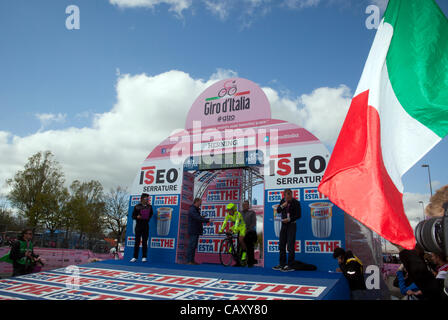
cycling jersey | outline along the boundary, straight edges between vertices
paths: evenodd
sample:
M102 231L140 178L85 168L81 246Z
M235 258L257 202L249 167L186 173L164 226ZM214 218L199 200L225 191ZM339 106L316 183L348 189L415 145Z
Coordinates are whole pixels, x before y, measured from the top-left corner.
M239 233L239 235L244 237L246 233L246 226L243 218L241 213L237 211L236 210L232 216L228 213L226 214L225 219L220 229L220 232L223 232L229 220L235 223L234 224L230 229L232 233Z

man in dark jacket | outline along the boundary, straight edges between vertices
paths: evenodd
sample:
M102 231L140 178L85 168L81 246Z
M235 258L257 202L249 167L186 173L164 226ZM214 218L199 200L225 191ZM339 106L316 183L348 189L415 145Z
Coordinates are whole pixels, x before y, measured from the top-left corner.
M244 221L246 225L246 234L244 238L244 242L246 243L247 253L247 263L248 267L252 267L254 264L258 263L254 256L254 246L257 241L256 224L257 223L256 218L256 213L250 209L250 204L248 200L244 201L242 206L243 210L241 211Z
M291 189L284 189L284 198L280 202L277 211L281 215L282 221L281 219L282 224L279 237L279 265L272 268L275 270L280 270L286 272L296 270L292 267L295 257L296 230L297 230L296 220L301 218L301 208L300 203L297 199L293 198L292 191ZM288 259L286 259L286 245L288 248Z
M342 248L337 247L333 253L333 258L337 259L339 266L340 270L344 275L348 282L351 293L352 299L356 299L359 297L363 297L363 293L359 291L364 291L367 289L365 283L363 267L362 263L350 250L346 251Z
M149 236L149 222L153 214L153 209L149 202L149 194L145 193L142 193L140 203L135 206L133 212L132 217L136 222L135 231L134 229L135 234L134 255L130 262L136 262L138 258L139 252L140 243L142 243L142 262L147 262L147 243Z
M197 265L198 263L194 260L196 249L198 244L198 240L199 236L203 234L203 223L208 223L210 220L201 216L200 209L202 202L201 198L195 198L193 203L190 208L188 214L188 224L189 244L187 254L187 264Z
M408 250L398 245L395 246L399 249L399 257L409 274L409 278L419 287L422 292L425 299L432 300L448 300L448 295L444 291L444 283L436 278L428 269L426 264L422 256L423 249L416 245L415 250Z

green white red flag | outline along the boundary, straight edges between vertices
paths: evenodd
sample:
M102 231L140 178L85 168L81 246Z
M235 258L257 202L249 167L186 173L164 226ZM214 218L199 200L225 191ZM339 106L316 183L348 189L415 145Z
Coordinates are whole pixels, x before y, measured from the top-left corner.
M433 0L389 0L388 6L377 32L355 94L337 141L327 169L318 190L328 196L332 202L369 228L390 241L409 249L415 248L415 239L413 231L403 207L403 195L404 189L401 178L411 167L448 134L448 20Z

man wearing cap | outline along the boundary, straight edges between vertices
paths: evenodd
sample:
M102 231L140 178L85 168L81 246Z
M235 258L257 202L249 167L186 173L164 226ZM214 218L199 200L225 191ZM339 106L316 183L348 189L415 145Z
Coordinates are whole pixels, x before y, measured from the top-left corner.
M237 211L236 205L230 202L226 207L226 213L225 219L218 233L223 233L228 221L234 222L234 225L230 229L231 232L239 235L238 239L240 244L243 251L242 255L241 260L246 260L247 252L246 254L247 249L244 240L246 233L246 226L243 217L239 211Z
M145 193L142 193L140 203L135 206L132 214L132 218L137 221L136 222L134 233L135 235L134 254L130 262L136 262L138 258L139 252L140 243L142 243L142 262L147 262L147 243L149 236L149 221L153 214L153 209L149 202L149 194Z

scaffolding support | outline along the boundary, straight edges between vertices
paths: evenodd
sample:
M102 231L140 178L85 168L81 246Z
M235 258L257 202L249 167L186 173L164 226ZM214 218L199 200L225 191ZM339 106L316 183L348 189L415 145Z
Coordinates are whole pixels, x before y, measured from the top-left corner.
M242 175L242 194L240 206L241 209L243 200L248 200L252 206L252 188L257 185L264 183L264 178L259 172L259 167L244 167ZM195 194L195 198L202 198L203 195L208 186L223 170L218 170L214 171L194 171L195 178L200 184ZM245 196L247 191L247 197Z

